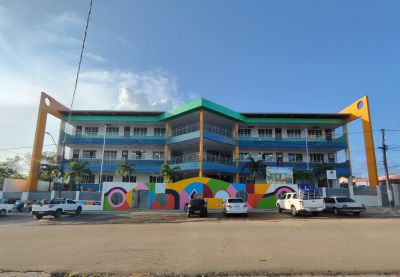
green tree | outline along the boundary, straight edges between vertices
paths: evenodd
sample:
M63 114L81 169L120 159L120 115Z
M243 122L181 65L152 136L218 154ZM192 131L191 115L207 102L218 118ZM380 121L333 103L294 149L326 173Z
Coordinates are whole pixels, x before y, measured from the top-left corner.
M79 188L82 181L83 175L88 175L93 174L91 170L87 168L88 164L88 162L76 161L71 161L69 164L69 168L65 173L65 178L66 178L70 177L69 188L71 191L75 184L77 184Z
M313 171L314 176L317 180L318 181L318 185L322 187L327 187L328 182L327 179L327 170L333 170L334 168L333 166L326 163L321 163L316 166Z
M265 167L262 160L257 160L257 161L251 156L250 156L246 159L246 163L245 163L242 168L242 172L246 171L246 170L250 172L249 177L254 179L258 176L265 174Z
M303 171L294 171L293 173L294 183L298 183L311 182L314 178L314 174L312 170L305 170Z
M6 178L10 178L21 179L26 177L22 174L22 169L20 165L22 158L16 154L15 158L9 158L5 160L7 161L0 162L0 186L2 189L2 187Z
M58 177L58 165L56 164L51 164L43 163L40 165L39 178L41 180L50 182L49 183L48 189L50 192L51 186L51 182Z
M133 166L130 165L127 160L121 160L121 161L118 166L116 170L116 174L120 176L127 177L132 175L135 171L133 167Z
M164 176L164 180L166 183L179 181L178 180L181 178L181 168L178 166L171 168L168 164L164 163L161 168L160 173Z

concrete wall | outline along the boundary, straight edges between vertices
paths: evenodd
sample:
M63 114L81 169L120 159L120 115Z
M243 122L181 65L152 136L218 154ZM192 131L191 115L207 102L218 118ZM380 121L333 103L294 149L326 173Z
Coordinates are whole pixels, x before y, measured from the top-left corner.
M28 180L22 179L16 179L6 178L4 182L3 191L6 192L19 192L28 191Z

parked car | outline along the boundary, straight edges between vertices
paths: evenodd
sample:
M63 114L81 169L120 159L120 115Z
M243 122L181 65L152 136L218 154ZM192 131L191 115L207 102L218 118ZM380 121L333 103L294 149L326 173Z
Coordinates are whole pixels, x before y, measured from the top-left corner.
M284 211L290 211L294 217L299 214L304 213L312 213L313 215L317 215L325 209L325 204L323 199L321 198L316 190L298 190L298 192L284 194L277 202L276 205L277 208L280 213Z
M12 210L13 204L0 204L0 217L4 216L10 213L12 213Z
M248 214L248 208L246 202L241 198L227 198L227 199L223 206L223 213L226 217L227 216L231 214L241 214L247 216Z
M198 214L201 216L207 216L208 214L207 205L204 199L191 199L189 203L187 209L187 216L190 217L191 215Z
M355 216L359 216L361 212L365 212L366 208L364 204L357 203L355 200L349 197L338 196L334 196L332 197L328 197L324 198L324 201L326 206L326 210L327 212L331 212L335 215L350 213L354 215Z
M75 201L69 199L61 198L57 198L49 201L50 202L43 201L38 204L34 204L32 207L32 215L36 217L37 219L41 219L43 216L50 215L54 216L56 218L60 218L62 214L69 213L73 213L79 215L82 210L82 206Z

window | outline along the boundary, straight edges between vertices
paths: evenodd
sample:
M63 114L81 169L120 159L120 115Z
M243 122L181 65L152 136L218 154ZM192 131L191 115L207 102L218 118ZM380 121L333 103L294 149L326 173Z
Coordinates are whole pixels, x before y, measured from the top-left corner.
M285 199L287 194L284 192L283 192L280 198L281 199Z
M244 201L242 199L238 198L234 198L232 199L228 199L228 201L226 202L231 203L244 203Z
M103 175L102 178L102 182L113 182L113 176L111 175Z
M85 135L91 136L95 136L98 135L98 127L85 127Z
M239 160L245 160L249 158L250 157L251 157L250 153L245 153L241 152L240 154L239 152Z
M335 154L333 153L328 153L328 162L331 163L335 163Z
M93 174L83 174L82 177L82 183L91 184L95 183L95 175Z
M324 154L316 153L317 154L312 154L308 155L310 156L310 162L315 163L323 163L324 161Z
M75 201L71 200L68 199L67 202L67 204L75 204Z
M75 159L78 159L79 157L79 149L74 149L73 152L73 157L71 158Z
M247 128L240 128L238 131L238 136L241 137L250 137L251 135L251 129Z
M164 152L162 151L154 151L152 157L153 160L163 160L164 158Z
M287 137L290 138L300 138L301 136L301 129L287 129Z
M335 199L333 198L326 198L325 197L324 202L330 204L335 204Z
M124 138L129 138L130 136L130 127L124 127Z
M163 176L150 176L149 179L150 182L153 183L162 183L163 181Z
M276 153L276 161L278 166L281 165L283 165L283 153Z
M108 150L104 151L104 159L117 159L117 151L113 151Z
M96 157L96 150L83 150L82 154L82 158L87 159L95 159Z
M258 153L258 159L261 160L269 162L272 162L273 160L273 153Z
M132 158L135 160L141 160L145 159L146 154L145 151L133 151L132 154Z
M135 129L134 127L134 131L133 135L136 136L146 136L147 134L147 128L143 127L136 127Z
M165 136L165 128L154 128L154 136Z
M76 132L75 133L76 137L80 137L82 133L82 126L77 126L76 128Z
M293 193L292 199L297 199L298 198L296 192L294 195Z
M272 129L258 129L258 133L259 137L272 137Z
M355 202L352 198L346 197L337 197L336 200L338 203L346 203L350 202L351 203Z
M111 136L117 136L119 133L119 127L107 127L106 130L106 135Z
M320 138L324 135L322 135L322 130L318 129L310 129L312 130L308 130L308 137L311 138Z
M122 150L122 159L124 160L128 160L128 150Z
M123 176L122 178L122 182L124 182L135 183L137 178L135 177L137 176Z
M302 162L303 160L303 155L300 153L289 153L288 156L288 161L291 162Z

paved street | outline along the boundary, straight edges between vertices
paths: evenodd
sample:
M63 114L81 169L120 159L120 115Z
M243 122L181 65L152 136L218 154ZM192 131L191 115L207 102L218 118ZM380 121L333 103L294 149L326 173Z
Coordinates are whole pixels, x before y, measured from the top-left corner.
M287 214L270 213L255 213L246 218L238 217L222 218L219 213L207 218L193 218L187 219L183 213L171 212L133 212L131 213L92 213L79 216L66 216L59 220L55 220L50 217L37 221L26 215L15 215L1 219L0 234L1 253L0 258L1 270L45 272L65 271L93 273L98 272L116 274L149 273L164 274L168 273L193 275L199 273L248 274L283 273L325 273L329 270L338 273L400 273L398 229L400 231L400 217L398 212L382 212L357 218L345 216L336 217L330 216L293 218Z

